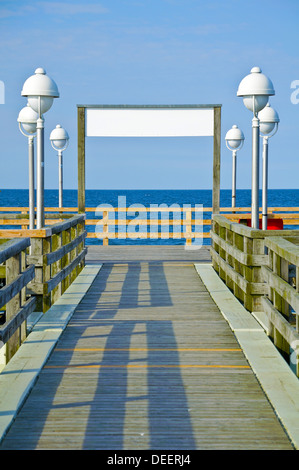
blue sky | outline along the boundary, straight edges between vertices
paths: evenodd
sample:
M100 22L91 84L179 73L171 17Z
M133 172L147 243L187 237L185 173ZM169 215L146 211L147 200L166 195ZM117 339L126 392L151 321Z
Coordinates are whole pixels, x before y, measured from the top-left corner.
M1 188L28 188L27 142L19 131L16 120L20 109L26 105L26 99L21 96L22 83L39 67L43 67L58 85L60 96L45 115L45 188L58 188L58 161L49 141L50 132L58 123L66 128L70 136L70 144L64 155L64 188L77 188L77 104L222 104L222 117L221 188L231 188L231 154L225 147L225 132L236 123L245 133L245 145L238 155L237 188L251 188L251 114L236 95L239 83L253 66L259 66L274 84L276 95L269 101L278 112L281 120L278 132L269 143L269 188L298 188L299 160L299 105L291 103L291 83L299 78L299 0L253 0L249 2L238 0L118 0L10 1L0 0L0 47L1 67L0 80L5 84L5 104L0 104L1 168ZM212 184L212 138L143 139L139 138L87 138L87 189L210 189Z

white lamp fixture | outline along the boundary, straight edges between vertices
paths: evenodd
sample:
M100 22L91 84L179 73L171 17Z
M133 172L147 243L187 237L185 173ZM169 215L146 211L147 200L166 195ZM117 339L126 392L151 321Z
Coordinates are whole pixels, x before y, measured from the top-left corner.
M260 121L260 131L263 138L263 168L262 203L262 229L267 231L267 224L268 216L267 212L268 208L267 196L268 188L268 139L276 134L278 128L278 124L280 121L278 113L268 103L264 109L258 113L258 117Z
M246 108L253 112L252 127L252 208L251 223L252 227L258 229L259 227L259 124L258 113L265 107L268 102L269 97L275 94L273 85L270 79L264 75L259 67L253 67L250 74L245 77L241 82L237 92L237 96L243 97L243 101Z
M59 208L63 207L63 159L62 152L67 148L69 141L69 137L67 131L58 124L55 129L51 132L50 137L51 144L54 149L58 152L59 162Z
M33 75L26 80L23 86L22 92L22 96L28 97L28 102L31 108L39 114L39 117L50 109L53 103L53 99L59 97L59 92L56 84L50 77L46 75L46 71L42 68L37 68L34 75Z
M258 113L258 117L260 121L260 131L262 135L266 135L268 138L273 136L277 131L278 128L278 124L280 121L278 113L273 109L269 103L268 103L264 109ZM274 131L273 133L271 132Z
M232 208L236 208L236 163L237 151L241 149L244 143L245 138L243 132L239 129L237 125L233 125L231 129L227 132L225 137L226 143L227 148L232 151Z
M27 104L19 113L17 120L19 124L19 128L22 134L28 138L28 153L29 175L29 229L34 229L35 215L35 208L34 185L34 138L36 134L36 130L38 115L31 107Z
M37 68L34 75L28 78L24 83L21 95L27 97L29 106L36 112L38 112L37 127L37 219L36 228L39 229L44 225L44 120L42 115L50 109L53 103L53 99L59 97L59 93L56 83L48 76L43 68Z
M17 121L18 121L20 130L26 137L31 136L35 136L36 132L36 128L38 116L38 113L36 112L27 104L19 113Z

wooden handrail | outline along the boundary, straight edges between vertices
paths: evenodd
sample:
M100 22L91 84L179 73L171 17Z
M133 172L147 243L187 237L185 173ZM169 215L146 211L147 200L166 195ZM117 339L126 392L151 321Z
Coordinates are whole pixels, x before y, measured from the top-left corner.
M31 253L28 257L28 262L35 264L35 280L29 283L28 288L29 292L36 295L40 311L46 312L50 307L70 285L84 267L87 250L84 245L85 239L87 234L85 230L85 215L73 215L71 218L55 224L47 228L47 233L32 238L32 248Z
M36 304L35 296L27 298L26 291L26 286L34 279L35 271L33 264L27 267L26 258L26 251L30 245L30 238L28 238L10 240L0 245L0 263L5 263L3 274L5 275L6 281L5 286L0 289L0 307L5 310L5 322L0 328L0 339L5 345L6 353L5 360L7 363L17 350L20 344L26 338L26 320L30 313L34 311Z
M253 313L263 326L279 350L289 362L295 373L299 376L299 243L298 230L257 230L229 220L222 215L214 215L211 233L212 241L211 252L213 267L223 281L243 304L246 309Z
M4 244L0 245L0 263L7 261L10 257L15 256L26 249L26 248L30 246L30 239L28 238L22 238L24 239L16 240L10 240L8 241Z
M56 234L69 229L75 226L80 223L84 223L85 219L85 215L76 215L65 221L56 223L50 227L51 233L51 235Z
M274 343L288 361L294 372L299 376L299 268L299 236L287 238L283 237L270 237L265 240L265 245L268 251L268 261L267 265L262 266L262 274L268 287L268 296L262 299L262 305L270 326L269 333Z
M57 223L57 218L51 226L36 230L0 230L0 276L5 285L0 289L0 305L5 322L0 328L0 371L16 352L20 344L26 337L26 322L28 315L35 311L42 313L46 312L71 284L84 267L87 250L84 245L86 236L85 225L85 214L75 214L70 217L68 216ZM23 222L23 219L18 219L18 223ZM6 355L2 354L5 347Z

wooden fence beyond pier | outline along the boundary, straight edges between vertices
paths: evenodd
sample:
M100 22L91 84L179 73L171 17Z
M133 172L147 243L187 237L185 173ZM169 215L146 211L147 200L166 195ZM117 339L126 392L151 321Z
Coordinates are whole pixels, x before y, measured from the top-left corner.
M111 241L113 244L130 240L138 243L138 240L147 240L159 242L164 239L176 240L181 239L186 241L186 245L190 245L198 240L202 240L204 244L210 244L211 234L212 207L190 207L176 207L172 205L165 207L160 206L156 207L106 207L87 207L85 224L87 244L102 244L107 247ZM29 207L0 207L0 237L31 236L33 232L28 230L29 222ZM299 207L269 207L268 212L269 219L282 219L285 228L299 226ZM67 207L61 208L50 207L45 208L46 224L48 226L61 222L77 214L78 207ZM231 207L222 207L219 212L231 221L237 222L249 218L251 209L248 207L240 207L232 209Z

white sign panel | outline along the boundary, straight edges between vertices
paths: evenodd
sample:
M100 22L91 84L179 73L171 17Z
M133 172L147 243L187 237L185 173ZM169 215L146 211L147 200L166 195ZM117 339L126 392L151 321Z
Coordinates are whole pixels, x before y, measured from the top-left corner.
M86 136L115 137L172 137L213 136L214 132L214 109L151 109L97 109L91 108L86 110Z

